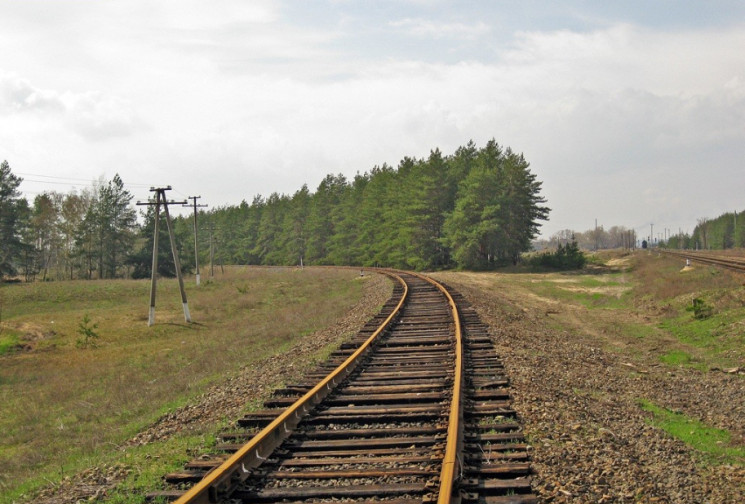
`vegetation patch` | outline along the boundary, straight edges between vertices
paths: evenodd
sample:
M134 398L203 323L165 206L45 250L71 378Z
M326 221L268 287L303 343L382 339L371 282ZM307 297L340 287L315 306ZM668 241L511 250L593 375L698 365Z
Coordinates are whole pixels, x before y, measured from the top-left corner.
M693 358L689 353L683 351L677 350L673 350L661 356L660 357L660 361L666 364L673 366L683 366L688 365L692 362Z
M1 341L4 349L25 343L28 333L42 338L32 351L18 352L6 349L0 357L0 492L0 504L12 503L20 493L28 493L90 466L112 446L120 445L161 416L203 393L207 388L238 373L241 368L282 351L309 334L330 325L349 310L361 296L362 284L351 271L307 268L301 271L290 268L280 270L234 267L199 287L186 283L193 324L185 324L176 280L159 282L155 326L147 327L149 281L121 280L81 281L2 285L5 304ZM56 304L45 300L58 298L71 300ZM247 293L237 295L239 285ZM10 331L7 327L28 329Z
M582 269L587 262L586 256L579 248L576 242L564 244L559 244L556 251L543 253L532 256L529 261L530 265L560 270L575 270Z
M733 444L731 435L728 431L708 426L700 421L689 417L681 413L668 410L657 405L645 399L640 399L639 404L642 409L653 415L647 422L663 430L673 437L682 441L702 455L707 462L714 463L727 463L741 465L745 465L745 446Z
M677 338L680 342L702 350L704 354L713 359L730 355L717 365L722 366L738 364L738 357L742 358L742 351L745 346L745 334L742 330L742 322L745 317L745 309L741 308L736 310L730 310L702 319L692 318L688 312L683 312L672 318L667 318L660 323L660 327Z
M0 356L15 350L19 347L20 340L18 334L14 332L11 332L7 329L3 329L0 333Z

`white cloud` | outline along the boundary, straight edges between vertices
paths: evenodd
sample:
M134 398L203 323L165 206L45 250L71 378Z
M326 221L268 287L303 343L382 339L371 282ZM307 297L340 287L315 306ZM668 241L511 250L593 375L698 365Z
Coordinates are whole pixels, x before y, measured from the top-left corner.
M63 129L69 127L88 140L98 141L114 137L128 136L144 126L141 121L136 118L131 106L126 101L114 96L92 91L77 93L69 91L62 92L37 88L26 80L14 75L1 75L0 80L0 109L5 112L5 116L0 122L4 135L13 135L15 116L30 113L35 114L39 120L57 125Z
M14 75L0 75L0 110L7 114L17 113L29 111L51 111L58 112L64 110L65 106L56 93L50 91L34 88L29 82Z
M464 23L443 22L428 19L414 18L407 18L389 22L389 26L398 29L401 33L418 37L435 38L451 38L472 40L489 33L491 29L489 25L481 21L470 24Z
M287 21L288 4L226 0L218 4L188 1L75 4L68 8L56 3L48 20L33 11L43 5L30 0L15 9L14 21L0 35L0 45L9 48L0 57L0 143L12 165L32 174L62 165L88 171L94 178L119 171L126 182L180 185L183 191L199 191L210 205L235 204L258 193L294 192L306 181L312 190L326 174L343 172L350 177L384 162L395 165L405 155L421 157L437 146L446 154L471 139L482 145L491 137L524 153L543 183L553 213L545 232L572 227L581 230L592 217L604 218L606 226L646 221L656 204L668 206L670 215L709 212L707 205L735 205L743 188L720 180L745 158L745 62L740 54L745 38L743 27L700 30L654 31L629 24L611 24L593 31L519 31L505 46L503 30L467 10L445 21L430 20L427 12L408 10L370 27L359 40L353 30L364 30L365 8L346 3L358 22L300 26ZM454 63L444 63L426 53L433 45L438 50L458 46ZM381 52L361 52L380 32L380 26L388 27ZM665 187L648 200L640 196L649 187ZM711 172L705 185L698 178L703 165ZM712 194L704 193L702 185L712 186Z

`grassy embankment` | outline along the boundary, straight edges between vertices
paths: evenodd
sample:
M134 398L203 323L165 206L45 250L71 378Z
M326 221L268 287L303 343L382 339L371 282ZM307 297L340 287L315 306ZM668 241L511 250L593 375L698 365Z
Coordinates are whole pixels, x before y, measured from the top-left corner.
M585 307L596 331L609 346L634 346L646 354L655 352L660 362L674 367L679 365L696 368L703 371L724 369L745 365L745 287L745 275L712 267L698 265L684 272L680 259L640 251L635 254L606 253L592 256L590 266L580 272L517 276L518 280L534 294L561 302ZM697 318L693 308L695 299L703 309L705 316ZM564 325L567 321L559 317L557 323Z
M158 285L155 326L147 327L149 281L100 281L56 282L0 286L0 433L0 503L9 503L39 487L91 466L119 464L140 468L139 461L148 460L149 470L128 477L129 488L147 487L171 468L179 468L189 447L208 446L216 428L186 432L165 442L124 450L117 447L160 416L180 406L242 367L284 350L300 338L334 322L361 297L362 285L354 271L231 268L211 281L203 281L199 288L187 281L187 289L193 324L185 324L176 280L161 280Z
M556 273L535 273L519 267L497 277L463 273L482 289L508 289L524 308L545 313L549 325L557 330L557 334L578 332L588 335L593 342L625 359L665 368L674 373L677 368L702 373L719 373L745 366L745 275L707 266L697 265L684 271L682 260L644 251L632 254L608 253L591 256L589 266L580 271ZM638 406L652 415L650 422L695 448L707 462L745 464L745 446L731 443L729 432L713 428L693 418L662 408L645 397L638 397ZM733 376L735 380L745 384L741 376Z

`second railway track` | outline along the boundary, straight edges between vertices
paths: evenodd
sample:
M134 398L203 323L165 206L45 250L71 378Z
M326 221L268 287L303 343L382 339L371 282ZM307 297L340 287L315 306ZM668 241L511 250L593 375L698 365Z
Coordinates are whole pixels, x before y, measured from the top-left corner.
M662 249L657 249L662 253L675 256L708 265L721 267L740 272L745 272L745 258L736 256L730 256L718 255L708 252L684 250Z
M495 504L537 502L531 491L527 448L509 397L508 382L485 327L464 300L428 278L412 274L390 273L398 281L392 298L374 319L304 382L279 389L264 405L266 409L248 414L221 436L220 454L190 462L183 471L166 476L175 490L158 494L184 504L199 502L388 502L402 504L425 502L475 502Z

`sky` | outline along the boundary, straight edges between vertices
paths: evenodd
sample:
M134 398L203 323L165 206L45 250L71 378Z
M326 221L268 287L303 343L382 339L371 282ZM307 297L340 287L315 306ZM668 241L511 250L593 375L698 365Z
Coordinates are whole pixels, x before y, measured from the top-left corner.
M564 229L583 231L599 226L623 226L640 234L691 232L699 219L745 209L745 2L738 0L675 1L671 0L590 1L300 0L126 0L0 0L0 155L23 180L20 189L29 200L46 191L77 192L119 174L136 200L147 201L150 187L172 186L169 197L178 201L194 195L211 208L251 202L256 195L292 194L306 184L312 192L326 175L342 173L349 178L386 163L395 167L403 157L426 158L434 148L448 155L471 140L480 148L490 139L525 155L552 212L540 230L544 239Z

